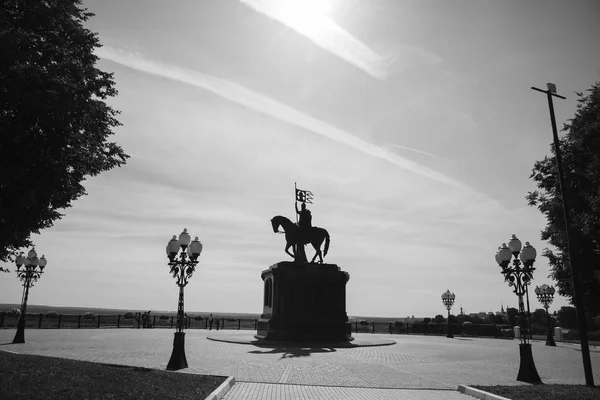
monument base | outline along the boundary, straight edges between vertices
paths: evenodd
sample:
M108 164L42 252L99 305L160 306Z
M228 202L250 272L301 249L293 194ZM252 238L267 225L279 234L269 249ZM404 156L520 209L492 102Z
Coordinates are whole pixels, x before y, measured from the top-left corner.
M257 339L279 341L333 342L348 341L352 340L351 333L351 325L348 321L345 306L345 288L350 275L334 264L296 263L292 262L279 262L261 273L261 277L265 283L265 298L263 312L258 323Z

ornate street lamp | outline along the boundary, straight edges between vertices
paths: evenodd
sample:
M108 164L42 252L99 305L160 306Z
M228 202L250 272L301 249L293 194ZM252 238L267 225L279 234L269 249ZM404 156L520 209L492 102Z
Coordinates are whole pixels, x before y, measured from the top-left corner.
M554 287L543 284L541 287L537 286L534 290L536 295L538 299L545 309L546 313L547 321L547 335L546 346L556 346L551 330L551 324L550 317L548 311L549 306L552 304L555 291Z
M447 309L448 313L447 326L447 338L452 338L454 337L451 331L450 318L450 311L454 303L455 299L455 294L450 292L449 290L445 291L441 296L443 303Z
M184 314L184 288L195 271L195 267L198 263L197 259L202 251L203 247L197 236L190 244L191 238L185 228L178 238L174 235L167 245L166 252L169 259L170 272L176 280L176 283L179 287L179 297L177 317L177 330L174 335L173 350L167 366L167 370L177 370L188 367L185 352Z
M508 246L504 242L494 257L502 269L501 271L510 287L514 287L514 293L518 296L520 329L520 366L517 380L530 383L542 383L535 366L529 341L531 337L530 328L530 317L528 295L528 287L533 279L534 263L537 254L535 248L527 242L524 247L519 239L513 234ZM525 311L524 296L527 298L527 312ZM511 266L510 263L514 255Z
M23 252L18 256L15 261L17 268L16 272L18 277L23 283L23 292L21 304L21 311L15 336L12 343L25 343L25 337L24 337L26 313L29 288L34 286L33 283L38 281L47 263L47 261L44 255L40 258L37 257L37 253L34 248L29 251L27 257L24 257Z

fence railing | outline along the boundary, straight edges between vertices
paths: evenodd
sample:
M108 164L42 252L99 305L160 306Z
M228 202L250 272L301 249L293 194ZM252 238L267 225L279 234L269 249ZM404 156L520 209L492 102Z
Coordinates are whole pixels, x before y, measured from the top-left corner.
M26 328L52 329L129 328L143 328L142 323L134 318L127 318L123 315L97 315L93 316L65 314L54 315L40 314L26 314ZM387 322L351 322L352 333L396 334L446 335L448 327L446 324L438 324ZM501 329L498 325L474 324L458 325L450 325L453 335L514 338L514 333L513 329ZM218 329L237 330L257 330L258 319L251 319L218 318L219 322ZM147 324L147 328L176 328L177 316L168 316L150 315ZM186 317L184 322L187 329L217 329L217 318L213 319L212 328L207 317L201 320L190 317ZM16 328L20 316L3 312L0 316L0 328Z

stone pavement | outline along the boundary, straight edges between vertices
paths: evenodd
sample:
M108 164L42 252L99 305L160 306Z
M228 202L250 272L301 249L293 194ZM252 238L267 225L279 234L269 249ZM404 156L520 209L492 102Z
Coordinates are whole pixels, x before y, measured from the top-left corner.
M307 347L301 348L286 346L266 347L211 341L206 336L227 335L248 335L247 331L222 331L188 330L186 334L186 352L189 368L180 372L230 376L234 376L237 382L224 399L271 398L275 399L296 398L325 399L344 398L415 399L470 398L456 392L458 385L517 385L516 377L519 365L518 341L476 338L456 338L404 335L380 335L397 341L392 346L348 348ZM15 333L14 329L1 329L0 334L0 350L160 369L165 369L172 349L173 330L96 329L26 330L26 344L10 344ZM555 347L546 347L542 341L533 343L533 354L538 372L545 383L585 384L579 345L560 343ZM595 380L600 383L600 350L593 346L591 355ZM357 334L358 338L371 334Z

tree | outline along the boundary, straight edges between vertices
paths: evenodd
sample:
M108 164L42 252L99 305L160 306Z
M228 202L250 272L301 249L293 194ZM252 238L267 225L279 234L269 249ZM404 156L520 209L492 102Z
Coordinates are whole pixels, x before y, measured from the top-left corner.
M579 97L575 117L565 123L562 131L567 132L559 141L564 167L565 183L569 206L571 229L572 255L579 268L582 282L583 300L589 316L600 314L600 285L594 277L594 269L600 267L600 82L596 82L586 93L576 93ZM536 162L531 175L538 188L526 196L530 206L535 206L546 216L547 224L541 235L541 240L547 240L556 250L544 249L542 254L547 257L551 268L550 277L556 282L559 294L573 300L573 293L570 263L563 216L563 210L557 172L555 152L552 147L552 156Z
M559 326L563 328L570 329L578 329L578 323L577 319L576 310L574 307L562 306L557 314L557 321Z
M518 308L508 307L506 310L507 317L508 321L508 325L513 326L513 327L518 325Z
M107 105L104 100L117 94L112 75L95 68L98 58L94 53L95 48L101 47L97 35L82 26L93 14L80 7L81 0L40 1L4 0L0 4L0 121L0 261L11 261L19 248L32 246L30 235L50 226L64 215L58 211L71 206L71 202L86 194L82 183L85 179L124 164L128 157L118 145L107 140L119 123L116 118L118 112Z
M445 319L443 315L439 314L434 317L434 322L440 324L445 322Z

